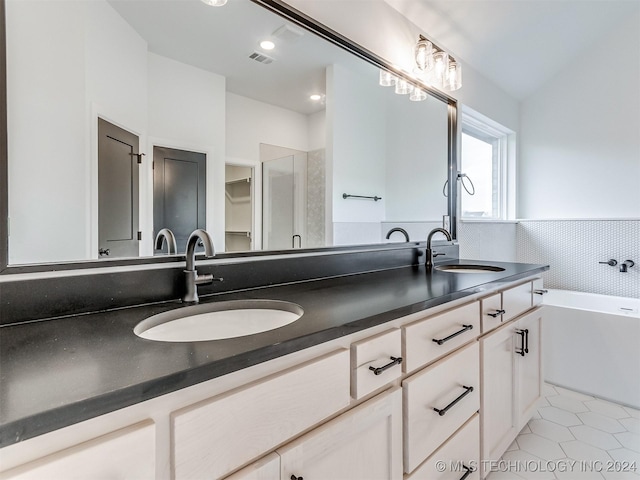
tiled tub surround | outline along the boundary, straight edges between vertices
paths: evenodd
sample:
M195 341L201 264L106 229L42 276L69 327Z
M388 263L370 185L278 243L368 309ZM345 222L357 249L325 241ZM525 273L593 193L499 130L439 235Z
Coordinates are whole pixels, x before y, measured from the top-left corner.
M543 390L544 396L537 411L495 467L487 480L551 479L566 480L609 480L640 479L640 411L547 383Z
M604 220L553 220L520 220L515 223L503 222L459 222L460 253L462 257L501 261L550 264L552 268L544 274L545 286L550 288L625 297L640 298L640 268L633 267L626 273L620 273L619 266L613 267L597 263L615 258L619 263L629 259L640 265L640 219Z
M423 265L396 268L374 272L235 292L209 297L205 301L259 298L284 300L300 304L305 312L301 319L285 327L258 335L221 341L174 344L147 341L135 336L132 330L138 322L151 315L179 307L179 302L170 302L2 327L2 345L0 349L3 387L0 391L0 445L6 445L137 403L347 335L384 324L395 319L454 301L478 296L512 282L539 274L548 268L544 265L504 264L504 272L461 274L436 271L427 275Z

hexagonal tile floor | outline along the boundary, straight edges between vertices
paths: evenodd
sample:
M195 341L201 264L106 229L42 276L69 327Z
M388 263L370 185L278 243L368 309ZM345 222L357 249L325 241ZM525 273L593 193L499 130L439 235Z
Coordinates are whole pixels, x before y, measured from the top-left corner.
M489 474L488 480L552 479L599 480L640 480L640 411L557 386L544 384L544 394L537 412L520 433L503 457L494 467L495 471Z

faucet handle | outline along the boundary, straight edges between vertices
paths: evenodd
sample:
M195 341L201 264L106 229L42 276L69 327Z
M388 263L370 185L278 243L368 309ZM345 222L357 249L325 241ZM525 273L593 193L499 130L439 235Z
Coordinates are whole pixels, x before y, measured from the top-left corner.
M618 262L614 259L610 259L610 260L603 262L598 262L601 264L606 264L610 266L616 266Z

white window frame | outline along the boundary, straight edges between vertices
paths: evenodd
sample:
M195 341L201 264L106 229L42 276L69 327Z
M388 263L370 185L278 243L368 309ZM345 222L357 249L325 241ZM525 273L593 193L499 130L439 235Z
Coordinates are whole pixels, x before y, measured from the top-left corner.
M515 220L515 166L516 136L514 132L483 115L463 105L462 109L460 135L464 133L490 143L494 142L494 151L493 172L494 184L498 189L494 211L496 215L491 217L471 217L462 215L462 196L467 194L459 183L458 190L460 196L459 219L469 221L485 221L490 222ZM462 168L462 152L460 158L459 173L465 173Z

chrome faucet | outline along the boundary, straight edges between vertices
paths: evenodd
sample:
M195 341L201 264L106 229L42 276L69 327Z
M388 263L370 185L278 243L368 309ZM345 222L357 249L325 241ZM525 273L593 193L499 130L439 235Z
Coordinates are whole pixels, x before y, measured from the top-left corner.
M399 232L403 234L406 242L410 242L410 239L408 234L405 229L398 227L396 227L389 230L386 235L386 239L389 239L393 232Z
M427 244L425 265L428 270L432 269L433 265L433 257L442 254L433 255L431 246L432 242L432 238L437 232L444 234L448 241L452 240L450 233L446 230L442 228L434 228L428 235L427 240Z
M167 248L167 254L172 255L177 253L177 246L176 239L172 231L167 228L162 228L157 234L155 240L155 249L158 250L162 249L163 241L166 242Z
M636 264L631 260L625 260L624 262L620 264L620 272L627 273L629 268L633 267Z
M185 276L185 290L181 300L186 303L197 303L199 300L197 290L197 285L208 284L212 283L214 280L222 282L223 278L214 278L212 274L198 275L195 265L195 248L200 240L205 248L205 253L206 257L210 258L215 256L215 252L212 239L208 233L202 229L197 229L191 233L188 239L186 249L186 269L184 270Z

